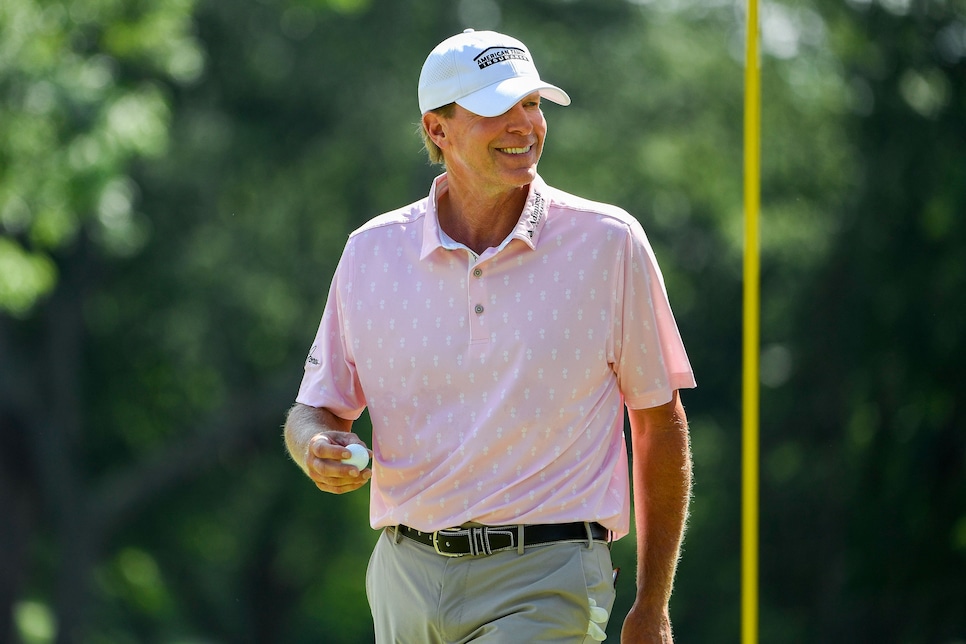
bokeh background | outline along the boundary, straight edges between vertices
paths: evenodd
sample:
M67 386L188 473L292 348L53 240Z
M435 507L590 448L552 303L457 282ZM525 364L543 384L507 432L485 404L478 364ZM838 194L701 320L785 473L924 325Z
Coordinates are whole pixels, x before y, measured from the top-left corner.
M745 5L737 0L1 0L0 5L0 641L18 643L360 643L372 640L363 576L375 534L367 524L367 492L335 498L318 492L284 454L280 435L342 246L350 230L377 214L423 197L437 171L426 163L417 135L416 78L427 51L464 27L499 29L527 41L544 76L572 93L572 107L545 106L550 132L540 172L552 185L624 207L641 220L655 247L700 386L683 394L692 427L695 473L692 513L671 609L679 643L737 642L740 622L740 422L742 255L742 129ZM959 644L966 636L966 0L766 0L762 5L761 642ZM610 633L614 641L634 593L633 538L615 544L614 559L624 570Z

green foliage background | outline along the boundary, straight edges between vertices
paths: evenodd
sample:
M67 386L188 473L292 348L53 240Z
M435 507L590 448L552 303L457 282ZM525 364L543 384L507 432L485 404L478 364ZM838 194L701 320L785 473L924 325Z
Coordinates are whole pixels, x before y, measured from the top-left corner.
M692 426L696 480L692 515L671 609L678 642L732 642L739 634L740 405L744 4L719 0L4 0L0 7L0 642L371 642L363 575L375 534L368 526L366 493L334 498L317 492L284 454L279 433L345 237L365 219L423 196L437 170L426 164L417 136L416 78L424 56L439 40L468 26L500 29L527 41L545 77L569 90L572 107L546 106L550 132L540 172L551 184L626 208L641 220L658 254L700 387L684 396ZM957 0L786 0L762 3L762 369L761 641L949 643L966 641L966 428L963 330L966 326L966 1ZM616 641L622 616L633 600L633 539L615 544L615 560L624 570L609 635Z

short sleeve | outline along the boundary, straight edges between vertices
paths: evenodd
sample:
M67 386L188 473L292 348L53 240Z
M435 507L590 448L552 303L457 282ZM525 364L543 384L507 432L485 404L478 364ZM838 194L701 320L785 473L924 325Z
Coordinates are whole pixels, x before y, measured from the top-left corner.
M674 390L696 387L692 369L670 305L662 274L651 246L641 226L636 220L631 220L621 260L620 336L615 367L621 391L629 408L638 409L658 406L671 400Z
M355 420L360 416L366 405L365 397L360 384L350 341L351 334L347 326L346 305L352 293L353 283L353 268L351 238L341 257L332 281L319 327L305 362L304 373L296 401L314 407L323 407L340 417Z

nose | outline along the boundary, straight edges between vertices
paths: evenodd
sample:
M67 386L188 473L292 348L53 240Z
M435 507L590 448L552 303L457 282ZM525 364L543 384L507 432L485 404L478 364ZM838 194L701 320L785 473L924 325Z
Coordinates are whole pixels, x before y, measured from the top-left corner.
M529 134L534 128L530 115L523 106L522 101L516 104L504 114L506 121L506 128L508 132L525 134Z

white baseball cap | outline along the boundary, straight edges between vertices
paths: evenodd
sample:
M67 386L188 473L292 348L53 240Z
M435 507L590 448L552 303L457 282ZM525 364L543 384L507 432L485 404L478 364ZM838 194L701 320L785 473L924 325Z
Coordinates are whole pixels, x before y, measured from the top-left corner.
M476 31L468 29L462 33L446 39L432 50L423 65L418 82L418 97L421 114L454 102L479 116L490 117L502 114L523 98L536 91L543 97L564 106L571 104L570 97L562 89L541 80L527 47L517 39L492 31Z

